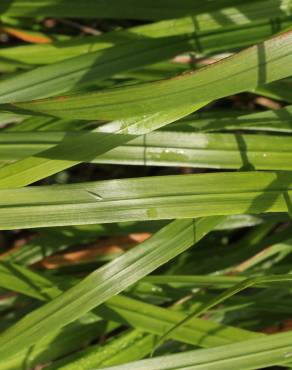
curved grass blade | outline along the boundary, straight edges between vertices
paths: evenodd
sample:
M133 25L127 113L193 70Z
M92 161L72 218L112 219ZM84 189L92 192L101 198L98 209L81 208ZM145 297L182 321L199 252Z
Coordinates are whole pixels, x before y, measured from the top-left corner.
M75 119L83 119L120 120L120 129L128 127L127 120L134 116L139 116L165 110L172 106L181 107L213 100L229 95L249 90L261 85L289 76L292 71L292 31L289 31L260 44L247 49L231 57L224 59L205 68L202 68L194 73L167 80L127 87L118 88L102 92L63 97L62 99L54 98L22 103L7 104L3 109L14 111L22 111L42 113L59 117ZM130 128L127 133L132 133Z

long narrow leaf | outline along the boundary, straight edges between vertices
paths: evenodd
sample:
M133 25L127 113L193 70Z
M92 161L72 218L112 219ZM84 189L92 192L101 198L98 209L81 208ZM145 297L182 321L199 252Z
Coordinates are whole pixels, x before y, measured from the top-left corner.
M165 356L114 367L108 367L107 370L206 370L204 369L213 370L255 369L261 368L278 364L283 364L288 362L291 355L292 348L291 343L292 334L288 332L262 338L249 340L242 342L219 347L212 349L192 351L174 355Z
M290 75L292 62L292 30L261 44L257 45L224 60L202 69L195 73L169 80L115 89L111 91L64 97L47 99L32 102L18 103L5 106L6 109L17 110L17 108L25 110L48 114L60 117L76 119L102 119L106 120L121 119L120 129L127 127L128 123L121 120L136 116L154 113L174 105L180 107L196 103L201 103L223 97L232 94L242 92ZM133 133L131 129L127 129L129 133Z
M142 19L161 19L179 17L190 14L199 14L213 8L214 5L209 3L203 4L199 1L187 0L141 0L138 5L132 0L124 0L122 4L119 0L87 0L86 5L80 4L79 0L64 0L60 1L52 0L36 0L33 2L26 0L14 0L11 4L11 0L2 0L0 12L12 16L22 17L37 16L50 17L95 18ZM219 6L220 7L232 4L239 4L240 1L221 0Z
M174 19L133 27L123 30L109 32L99 35L54 42L49 44L27 45L0 49L0 55L7 59L30 64L48 64L53 63L87 53L105 49L109 47L124 45L147 38L167 37L183 35L187 37L192 35L192 48L197 51L206 53L212 51L225 50L257 42L289 26L290 19L286 17L291 15L289 9L289 0L276 1L270 0L265 2L265 7L261 1L253 1L239 2L235 8L233 2L225 3L226 7L218 10L218 2L214 5L210 3L210 12L183 18ZM277 27L273 26L272 20L277 17ZM231 26L237 26L232 29L232 37L230 37ZM224 6L223 2L219 5Z
M113 122L103 128L106 132L98 143L93 136L89 132L84 132L81 137L72 137L67 138L58 145L35 156L29 157L0 169L0 188L11 186L19 187L27 185L65 169L74 166L82 161L86 161L113 148L133 139L134 135L115 135L110 133L116 131L116 124ZM192 105L180 108L171 108L165 111L161 111L151 115L144 115L141 117L135 117L127 123L133 132L140 134L150 132L158 128L185 116L197 110L204 104L196 105ZM78 153L78 158L72 158L72 153ZM91 136L92 142L87 141Z
M200 134L162 131L146 135L130 141L123 145L90 160L95 163L103 163L158 166L182 166L216 168L251 168L267 170L292 170L292 144L290 138L281 136L228 134ZM29 132L25 133L6 133L0 134L0 161L18 160L38 153L60 144L63 140L75 137L83 139L85 133L63 132ZM101 142L104 134L100 133L92 133L87 135L90 144L92 138L96 137L96 142ZM78 157L78 152L74 156ZM82 155L79 160L83 160Z
M0 357L5 358L11 356L25 348L32 345L42 337L68 324L129 286L190 247L223 220L220 216L195 220L175 221L164 228L147 241L91 274L81 282L66 292L24 318L0 337Z
M143 178L105 181L68 185L38 186L22 189L0 189L0 229L12 229L51 226L72 225L96 223L181 218L189 218L218 215L227 215L245 213L286 212L291 213L292 181L292 174L288 172L241 172L233 173L166 176L158 176L150 178Z

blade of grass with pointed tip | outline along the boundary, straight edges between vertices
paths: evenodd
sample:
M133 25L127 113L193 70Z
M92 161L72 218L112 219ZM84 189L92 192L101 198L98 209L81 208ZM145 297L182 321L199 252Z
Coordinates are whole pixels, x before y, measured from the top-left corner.
M147 336L143 334L142 337L130 334L129 339L135 338L140 341L132 343L132 347L126 350L123 346L122 357L118 355L117 350L121 344L125 344L123 340L119 339L108 346L100 349L90 348L82 353L82 358L79 362L80 353L65 358L52 367L64 365L88 367L98 363L103 359L101 363L110 365L122 363L126 356L131 356L129 360L140 359L143 355L151 352L155 343L153 334L162 334L171 323L181 321L183 314L155 306L122 296L111 297L107 302L95 311L106 319L137 327L152 334ZM231 342L259 336L258 334L198 319L194 319L186 326L181 328L174 335L174 339L184 342L205 347L220 345ZM52 282L39 274L22 267L12 264L10 272L14 275L14 282L10 279L5 283L5 287L38 299L47 300L60 294L58 287ZM26 360L31 366L37 363L35 359L51 360L56 358L56 353L60 353L67 348L68 338L74 329L78 330L78 338L82 335L80 331L87 333L87 329L79 326L79 322L66 328L61 339L57 334L47 337L37 345ZM5 370L14 364L15 368L21 364L23 355L19 354L11 360L0 363L0 368ZM47 345L51 346L50 354L46 354L45 350ZM142 344L145 349L137 352ZM0 278L0 285L4 284L4 279ZM24 276L28 284L23 285ZM5 276L0 269L0 276ZM55 346L57 351L51 351ZM128 336L126 333L126 341Z
M96 310L101 315L108 319L118 320L121 324L129 324L147 331L158 334L165 330L163 324L169 326L170 322L178 321L181 314L140 302L123 296L111 298L107 303ZM249 332L240 329L224 327L204 320L200 320L192 318L192 322L188 322L192 329L188 335L186 329L185 324L170 333L174 338L194 344L199 344L206 347L223 344L236 340L242 340L261 335ZM35 273L27 271L23 268L18 267L19 274L15 275L15 280L19 279L20 283L17 287L14 282L11 287L25 294L31 295L41 299L46 299L58 295L59 291L54 284ZM241 289L255 285L264 285L271 282L286 282L292 279L288 276L277 276L275 277L258 277L247 280L240 284ZM96 356L102 355L104 351L98 352L90 350L85 352L85 355L88 351L89 360L97 361ZM24 273L30 283L27 287L23 288L21 273ZM46 297L40 294L43 290L43 281L46 281L45 285L50 288ZM230 289L228 294L224 293L221 297L225 298L230 296ZM109 356L104 353L104 360L108 361ZM214 329L214 325L220 326L220 331ZM203 339L198 340L196 336L204 335ZM152 348L153 342L152 337L151 344L148 350ZM224 279L234 280L234 278L228 277ZM36 288L39 288L40 292L36 294ZM231 291L238 291L238 286ZM77 358L73 354L73 361ZM76 365L80 365L78 359ZM71 360L69 357L69 362L71 365ZM121 360L118 356L117 361ZM64 364L68 363L65 359ZM83 359L81 361L84 367ZM217 279L221 277L213 277ZM213 333L208 335L208 332Z

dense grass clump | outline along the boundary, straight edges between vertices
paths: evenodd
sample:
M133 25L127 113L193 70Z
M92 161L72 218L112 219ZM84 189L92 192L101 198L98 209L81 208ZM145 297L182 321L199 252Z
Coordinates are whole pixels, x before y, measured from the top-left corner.
M0 4L1 25L0 44L0 370L92 370L97 369L130 370L238 370L292 367L291 293L292 269L292 0L138 0L2 0Z

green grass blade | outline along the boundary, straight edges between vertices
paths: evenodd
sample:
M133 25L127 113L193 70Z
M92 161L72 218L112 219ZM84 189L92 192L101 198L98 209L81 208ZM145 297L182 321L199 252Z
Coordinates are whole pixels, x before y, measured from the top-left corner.
M197 220L175 221L156 233L153 237L127 253L92 273L81 282L66 292L24 318L2 335L0 339L0 350L1 358L12 356L23 349L33 345L43 336L68 324L129 286L190 247L224 219L213 217Z
M245 114L241 114L241 112L236 112L235 116L228 116L227 112L220 113L220 111L205 114L201 112L199 114L190 116L183 120L168 126L174 130L182 130L187 132L191 131L211 131L235 129L274 132L290 133L292 130L292 106L290 105L283 108L275 110L271 110L255 113Z
M190 36L167 37L154 39L149 38L136 40L99 51L91 52L50 65L37 68L27 72L19 74L13 77L0 82L0 102L3 103L36 99L64 93L76 88L80 89L84 86L92 84L97 81L103 80L117 73L125 72L145 65L154 63L165 60L190 49Z
M28 269L19 265L10 263L0 262L0 274L2 278L1 287L14 291L29 292L29 295L41 300L45 300L58 292L58 289L52 288L50 283L47 282L47 279L43 278L39 275L35 274Z
M47 114L60 117L75 119L98 119L105 120L120 119L120 129L127 127L128 123L121 120L128 119L134 116L139 116L165 110L174 105L178 108L208 101L252 89L256 87L290 75L292 62L292 30L269 40L264 43L249 48L233 56L213 64L194 73L181 76L173 79L134 86L113 89L109 91L72 96L68 96L62 99L54 98L30 102L7 104L4 109L13 110L23 110ZM133 133L130 127L127 133ZM194 98L194 91L197 92Z
M1 13L13 17L34 17L38 16L47 17L94 18L136 19L149 20L173 18L194 14L199 14L214 8L214 5L209 3L203 4L199 1L187 0L142 0L137 4L131 0L124 0L122 5L119 0L107 0L106 3L102 0L87 0L82 6L78 0L64 0L60 1L52 0L36 0L32 3L26 0L14 0L11 4L11 0L3 0L0 9ZM219 9L224 6L240 4L240 1L221 0L217 6ZM282 1L284 10L287 1Z
M263 338L249 340L242 342L219 347L212 349L192 351L174 355L165 356L114 367L108 367L107 370L185 370L203 370L207 368L209 370L218 370L251 369L256 369L274 365L288 363L292 348L291 343L292 334L288 332L274 335Z
M96 340L98 336L104 334L106 325L98 318L94 321L91 314L91 318L83 318L77 322L71 324L59 331L53 333L47 336L42 340L40 340L29 352L26 348L24 351L17 353L9 359L0 359L0 370L18 370L28 368L34 368L41 364L47 364L64 356L71 354L72 352L81 350L84 343ZM109 332L117 328L118 325L110 323L107 326Z
M255 91L255 93L266 96L270 98L291 103L292 103L292 95L291 90L292 84L292 80L288 78L281 81L276 81L270 84L264 86L258 87Z
M265 2L264 9L260 1L252 1L241 3L234 7L234 1L222 9L218 9L218 2L209 12L184 18L179 18L133 27L123 30L108 32L97 36L81 37L63 41L58 41L48 44L28 45L4 48L0 50L0 56L8 60L35 65L49 64L54 63L83 54L100 50L115 46L130 44L138 40L142 41L146 38L168 37L181 35L188 39L191 34L192 41L191 50L207 53L222 50L229 50L235 47L242 47L262 40L288 27L291 23L290 14L288 6L289 0L279 1L271 0ZM277 26L271 21L277 16ZM232 30L233 37L229 37Z
M202 217L203 216L245 214L279 212L291 212L292 176L290 172L240 172L232 173L161 176L142 178L104 181L67 185L37 186L21 189L0 189L0 229L13 229L37 227L133 221Z
M183 166L225 169L240 168L251 168L263 170L292 170L292 146L290 138L281 136L255 135L229 134L203 134L161 131L152 133L132 140L125 144L115 148L89 161L96 163L122 164L150 166ZM64 132L28 132L26 133L0 133L0 162L23 159L49 149L59 144L66 138L72 137L83 138L84 133ZM92 133L88 135L89 144L92 138L96 137L96 142L102 142L103 133ZM80 161L84 160L81 155Z
M245 279L213 299L200 307L185 318L179 323L174 326L167 331L159 340L156 347L162 343L172 332L176 331L179 327L187 322L194 317L198 317L212 308L217 305L223 302L227 299L240 292L252 286L260 284L272 283L279 282L292 282L292 275L286 274L288 275L261 276L257 277L253 277Z
M106 304L99 307L94 312L108 320L118 321L120 324L129 325L136 327L153 334L161 334L173 323L180 322L183 314L175 311L155 306L129 298L122 296L116 296L108 300ZM216 323L204 320L194 319L186 325L182 326L173 333L173 339L187 343L207 347L225 344L231 342L238 341L260 336L260 334L249 332L241 329L229 327ZM13 264L11 267L11 273L14 274L14 282L8 281L4 286L24 294L43 300L48 300L59 295L60 291L54 283L38 274L27 269ZM121 363L124 356L120 357L115 355L117 349L123 341L118 339L112 347L110 345L98 350L94 348L87 350L83 353L86 359L78 360L80 355L79 353L68 358L63 361L58 362L56 366L73 362L74 366L87 366L94 361L98 364L101 359L109 364L113 364L112 360ZM147 354L151 351L155 342L153 337L146 339L144 335L142 343L147 344ZM135 345L130 351L130 355L135 356ZM23 282L24 277L29 284L24 287ZM127 355L128 351L126 349L122 354ZM1 368L6 369L5 365L1 363ZM0 276L4 276L2 270L0 270ZM4 279L0 279L0 284L2 285ZM47 294L44 296L44 285ZM139 350L138 356L144 353ZM109 347L113 350L105 351ZM19 284L14 283L18 280ZM140 347L139 341L138 348Z
M102 224L60 228L54 229L50 228L46 229L44 228L36 230L39 235L24 245L19 249L13 250L2 257L4 261L25 265L29 265L41 261L43 258L74 246L77 242L82 244L92 242L98 237L125 235L131 233L136 233L147 232L154 233L167 224L168 221L162 221L144 222L137 222L113 224ZM224 222L218 225L214 230L232 230L246 227L250 227L263 224L268 220L264 215L257 216L251 215L234 215L226 218ZM268 219L277 222L288 222L289 216L283 215L269 215Z
M101 347L100 345L96 345L63 359L48 367L48 370L80 370L78 369L87 370L92 370L93 368L97 369L102 367L125 363L143 358L151 352L156 338L153 335L145 333L139 330L133 330L127 332L119 337Z
M82 137L65 138L62 143L35 156L29 157L0 169L0 188L12 186L19 187L27 185L53 174L87 160L105 152L128 141L133 138L133 135L119 135L111 134L119 131L120 124L114 122L102 128L108 133L104 133L102 140L96 142L95 138L88 132L83 132ZM144 115L141 117L137 117L124 123L126 127L121 132L126 131L130 128L133 133L138 134L143 134L154 130L189 114L200 108L204 104L196 105L192 104L189 106L178 108L171 108L165 111L160 111L150 115ZM72 153L78 153L78 158L72 158ZM89 138L93 139L90 143Z

